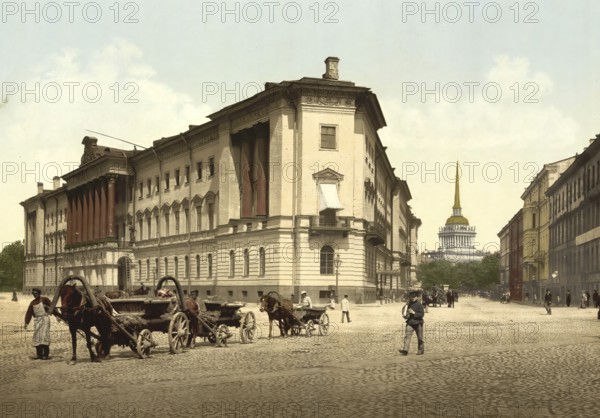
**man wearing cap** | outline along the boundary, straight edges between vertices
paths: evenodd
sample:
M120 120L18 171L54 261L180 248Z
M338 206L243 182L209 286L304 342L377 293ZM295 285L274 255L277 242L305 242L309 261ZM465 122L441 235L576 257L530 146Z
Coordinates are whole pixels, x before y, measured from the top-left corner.
M410 299L407 303L408 308L407 310L405 334L404 341L404 345L403 349L399 349L400 354L405 356L408 355L408 351L410 346L410 342L413 332L416 332L418 340L418 350L417 354L420 355L424 354L423 326L424 324L424 310L422 305L418 299L418 292L410 292Z
M197 318L200 312L199 305L197 302L198 292L197 290L192 290L189 297L185 299L185 309L191 313L190 318L190 335L187 344L188 347L193 345L195 342L195 338L198 333L199 322Z
M546 292L544 300L544 306L547 312L547 314L551 315L552 311L551 310L552 297L551 293L549 289L546 289Z
M302 308L307 308L305 307L311 308L313 307L312 302L310 297L308 296L306 291L302 291L301 293L301 297L300 304Z
M32 289L32 294L34 298L30 303L25 315L24 326L26 330L33 316L34 320L33 344L36 348L37 357L30 357L35 360L38 359L47 360L49 359L50 331L50 317L47 313L45 307L51 305L50 299L44 296L41 296L41 290L37 288Z

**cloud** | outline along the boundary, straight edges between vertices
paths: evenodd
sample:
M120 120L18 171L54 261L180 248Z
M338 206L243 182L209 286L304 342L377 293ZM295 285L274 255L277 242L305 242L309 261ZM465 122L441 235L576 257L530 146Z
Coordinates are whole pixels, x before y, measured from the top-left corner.
M4 103L0 103L0 133L3 143L2 168L0 187L4 196L10 196L2 228L2 241L12 241L23 237L22 222L14 222L23 216L19 202L35 194L37 181L50 188L53 175L64 175L72 165L80 160L83 149L80 143L83 137L90 134L87 128L149 147L153 140L187 130L188 125L203 123L206 115L212 113L211 109L195 100L185 92L176 91L158 79L156 71L144 62L144 52L133 43L116 38L101 49L90 53L71 48L65 48L40 60L39 64L21 79L5 80L2 92ZM99 135L100 144L126 149L132 146Z

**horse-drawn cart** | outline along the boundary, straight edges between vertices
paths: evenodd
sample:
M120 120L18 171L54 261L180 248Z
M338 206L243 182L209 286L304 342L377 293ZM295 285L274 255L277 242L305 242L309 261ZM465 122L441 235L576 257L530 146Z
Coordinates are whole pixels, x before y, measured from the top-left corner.
M256 335L256 321L254 313L250 311L244 314L241 310L245 305L245 303L239 303L211 301L204 301L206 310L201 312L196 316L199 324L196 335L208 339L209 342L215 343L219 346L226 345L227 339L234 335L229 331L229 327L239 328L240 337L240 341L245 344L254 342Z
M306 335L310 337L317 327L318 329L319 335L323 336L328 334L329 328L329 317L325 310L329 309L326 306L322 307L313 306L312 308L307 307L295 308L293 314L295 320L293 324L291 324L291 331L292 335L300 335L302 330L305 330Z
M187 343L190 334L188 314L185 312L182 289L177 279L167 276L160 279L157 286L158 291L166 281L172 281L176 288L176 296L168 299L142 298L117 299L111 300L103 296L96 295L85 278L81 276L69 276L63 279L55 294L50 310L69 324L73 342L73 363L76 359L76 330L83 330L86 334L86 340L92 361L98 361L100 356L109 354L111 346L116 345L128 347L142 358L147 358L157 345L151 333L158 331L167 333L171 353L180 353ZM95 346L97 355L92 352L91 336L98 340ZM59 296L62 303L61 308L55 309ZM76 287L77 281L82 284L83 292ZM97 333L91 331L92 326L96 328Z

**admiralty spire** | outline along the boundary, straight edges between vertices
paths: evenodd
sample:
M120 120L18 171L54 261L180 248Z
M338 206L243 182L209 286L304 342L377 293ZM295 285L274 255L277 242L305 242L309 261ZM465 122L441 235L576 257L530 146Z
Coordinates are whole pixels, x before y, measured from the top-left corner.
M459 164L457 160L456 166L454 204L452 208L452 214L446 221L445 225L438 230L439 246L438 250L435 254L435 258L456 262L480 261L484 256L480 251L476 250L474 244L476 236L476 227L470 225L468 219L462 215L462 210L460 200L460 181Z

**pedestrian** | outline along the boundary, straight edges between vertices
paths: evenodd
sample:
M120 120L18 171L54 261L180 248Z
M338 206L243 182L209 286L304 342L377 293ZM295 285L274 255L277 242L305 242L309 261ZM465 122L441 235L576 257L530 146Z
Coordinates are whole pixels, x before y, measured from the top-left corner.
M190 327L189 325L190 332L186 346L189 347L193 347L195 344L195 339L199 332L199 325L198 316L200 313L199 305L197 301L198 294L198 290L192 290L189 297L185 299L185 303L184 303L186 311L188 311L193 315L189 315L190 323Z
M529 302L529 292L526 292L525 294L525 298L526 302Z
M301 293L301 297L300 304L302 308L309 307L307 308L311 308L313 307L311 298L308 296L306 291L302 291Z
M561 305L560 304L560 295L557 295L556 300L557 298L557 306Z
M534 304L537 304L537 293L534 293L533 300L534 298Z
M590 303L590 294L587 290L585 293L586 297L586 307L589 307Z
M449 289L446 294L447 304L448 304L448 308L454 308L454 299L453 294Z
M595 289L592 297L593 303L594 301L594 305L597 309L600 305L600 296L597 289Z
M16 288L14 288L13 291L12 297L11 301L16 302L18 302L17 291L16 293Z
M580 304L579 308L581 309L581 308L585 309L587 305L587 299L585 291L582 290L580 300Z
M418 349L417 354L420 355L424 354L424 342L423 338L424 316L424 312L422 304L418 299L418 292L412 291L414 292L410 292L410 300L407 304L406 314L404 318L406 321L404 344L403 349L399 349L400 354L405 356L408 355L408 351L410 346L410 341L413 333L416 332L418 341Z
M570 307L571 301L571 295L570 290L567 290L566 295L566 306L569 307Z
M349 324L351 321L349 314L349 304L348 295L344 295L344 299L341 302L342 318L341 322L344 323L344 318L346 318Z
M50 359L49 353L50 337L50 327L51 323L49 314L46 311L46 306L50 307L51 303L50 299L44 296L41 296L41 290L37 288L32 289L32 294L34 298L30 303L26 312L24 323L24 329L27 329L32 317L34 318L34 325L32 341L34 346L36 347L36 356L30 358L35 360L37 359L46 360Z
M549 289L546 289L546 292L544 300L544 306L546 310L548 315L550 315L552 314L551 307L552 301L552 297L551 293Z

